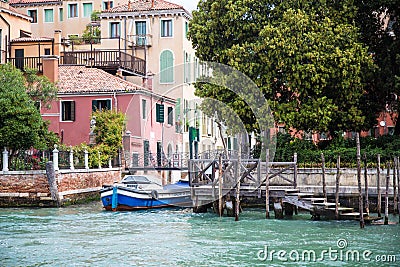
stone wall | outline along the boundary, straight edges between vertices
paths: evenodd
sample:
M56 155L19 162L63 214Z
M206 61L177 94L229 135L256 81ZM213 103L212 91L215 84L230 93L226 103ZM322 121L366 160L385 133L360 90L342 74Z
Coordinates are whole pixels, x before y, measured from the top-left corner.
M1 172L0 179L0 207L31 206L54 206L58 204L50 198L50 191L47 176L45 171L27 171L21 172L14 171L12 172ZM63 202L83 200L88 197L95 197L99 192L103 184L110 184L121 179L121 169L102 169L100 170L62 170L56 173L56 178L58 190L60 198Z

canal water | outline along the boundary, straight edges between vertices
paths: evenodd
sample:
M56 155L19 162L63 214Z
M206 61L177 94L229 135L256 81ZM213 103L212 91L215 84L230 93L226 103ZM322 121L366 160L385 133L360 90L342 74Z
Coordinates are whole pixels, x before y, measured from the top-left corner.
M356 221L312 221L309 214L301 214L285 220L265 219L263 210L244 210L238 222L228 217L219 218L215 213L195 214L189 209L169 209L133 212L104 212L99 201L91 204L63 208L39 209L0 209L0 266L365 266L400 266L400 225L378 226L368 226L362 231ZM391 217L391 221L398 221L398 217Z

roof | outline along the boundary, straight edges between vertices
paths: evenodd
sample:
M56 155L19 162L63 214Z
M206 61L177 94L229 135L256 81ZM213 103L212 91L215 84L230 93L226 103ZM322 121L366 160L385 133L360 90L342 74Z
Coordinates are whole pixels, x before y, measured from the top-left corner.
M133 0L129 0L128 3L112 8L111 9L102 11L104 13L108 13L106 12L113 13L127 12L148 11L152 11L173 10L185 10L183 6L162 0ZM154 1L154 5L153 6L153 1Z
M75 94L77 95L94 93L98 94L105 93L112 93L117 92L123 93L136 92L147 93L155 96L173 101L175 101L168 97L157 94L145 88L108 73L100 69L94 68L88 68L84 66L59 66L59 78L57 83L58 93L63 94Z
M98 92L131 91L142 89L146 89L141 87L130 82L124 80L118 77L96 68L88 68L84 66L59 66L59 79L57 85L59 89L59 93L77 93Z
M5 5L0 5L0 12L4 12L14 16L20 17L27 20L32 20L30 19L32 18L27 15L22 13L13 7L8 4L10 3L5 3Z
M21 38L16 38L11 40L12 43L17 42L49 42L53 41L53 38L41 37L19 37Z
M9 4L12 5L25 5L42 4L57 4L62 3L62 0L9 0Z

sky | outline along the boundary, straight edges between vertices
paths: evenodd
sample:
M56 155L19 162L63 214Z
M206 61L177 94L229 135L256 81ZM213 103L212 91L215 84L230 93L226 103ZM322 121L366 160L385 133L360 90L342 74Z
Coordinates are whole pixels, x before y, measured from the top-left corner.
M166 1L181 5L188 11L190 12L196 9L197 5L199 1L200 0L168 0Z

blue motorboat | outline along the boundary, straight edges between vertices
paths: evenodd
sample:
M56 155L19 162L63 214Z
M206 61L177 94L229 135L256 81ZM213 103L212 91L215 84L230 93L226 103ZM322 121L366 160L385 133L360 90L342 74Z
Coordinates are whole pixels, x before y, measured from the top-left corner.
M192 207L191 190L187 181L180 181L176 183L162 186L159 178L149 175L127 175L118 183L113 184L115 185L103 186L101 193L101 199L103 206L106 210L120 211L136 210L169 207Z

